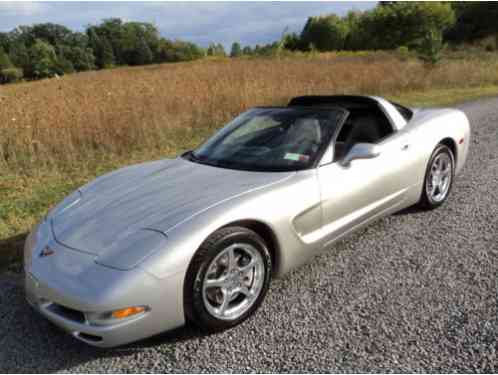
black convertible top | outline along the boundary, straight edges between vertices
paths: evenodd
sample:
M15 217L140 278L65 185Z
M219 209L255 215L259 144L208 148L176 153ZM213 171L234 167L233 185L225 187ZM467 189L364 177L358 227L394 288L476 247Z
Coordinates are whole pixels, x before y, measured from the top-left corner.
M312 95L307 96L300 96L292 98L288 104L289 107L298 106L312 107L335 106L344 108L348 110L361 109L382 109L377 100L371 97L358 95L332 95L328 96ZM397 103L391 102L391 103L405 119L407 122L413 117L413 111L410 109Z
M301 96L292 98L288 104L288 106L327 106L331 105L343 107L347 108L354 107L363 107L378 106L378 102L373 98L365 96L353 95L335 95L327 96L312 95L308 96Z

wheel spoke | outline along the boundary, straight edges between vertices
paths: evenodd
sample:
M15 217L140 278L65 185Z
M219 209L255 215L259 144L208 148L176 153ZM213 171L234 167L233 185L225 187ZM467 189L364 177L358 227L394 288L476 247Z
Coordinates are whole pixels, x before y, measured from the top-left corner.
M433 165L434 167L434 171L439 171L440 169L440 159L438 155L434 161Z
M430 184L430 194L433 195L434 195L436 190L438 186L437 179L433 177Z
M446 161L442 161L441 163L440 172L443 174L447 172L448 166L448 162Z
M221 290L223 297L221 305L217 308L218 311L220 315L224 315L229 303L231 295L225 288L222 288Z
M433 197L435 195L436 191L438 185L433 182L435 181L432 181L430 185L430 189L429 194Z
M250 272L256 265L256 264L255 260L251 258L250 262L248 264L241 267L239 267L239 269L244 275Z
M228 271L230 272L236 269L237 267L237 260L235 256L234 248L233 247L228 250Z
M443 172L445 167L445 163L444 160L440 159L439 161L438 168L438 172L441 173Z
M251 298L252 296L252 294L250 290L247 286L243 285L241 287L237 289L237 293L238 292L246 296L247 297Z
M441 184L440 188L441 192L447 193L446 192L447 188L448 190L449 182L449 178L450 177L446 176L441 179Z
M206 279L204 283L204 287L207 288L212 288L214 287L223 288L227 282L226 277L219 277L221 278L213 279Z
M451 172L450 166L448 165L447 164L445 168L441 173L443 177L445 177L449 176Z

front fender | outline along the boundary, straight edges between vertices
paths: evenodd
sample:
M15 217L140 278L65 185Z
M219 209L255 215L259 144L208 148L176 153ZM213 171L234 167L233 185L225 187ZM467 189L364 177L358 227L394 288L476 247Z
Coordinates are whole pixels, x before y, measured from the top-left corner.
M139 266L159 278L164 278L180 271L186 271L194 254L208 236L220 228L235 222L246 220L256 221L266 225L272 230L281 250L279 254L277 268L280 274L303 263L309 258L310 254L306 249L321 248L317 243L308 244L301 239L308 232L318 229L321 225L321 216L320 195L315 170L300 171L284 183L251 192L208 209L185 222L179 224L165 232L168 238L164 249L153 254Z

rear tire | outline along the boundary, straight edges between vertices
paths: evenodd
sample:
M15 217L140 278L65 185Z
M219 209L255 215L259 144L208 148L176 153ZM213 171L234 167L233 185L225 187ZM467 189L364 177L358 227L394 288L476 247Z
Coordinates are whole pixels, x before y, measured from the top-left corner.
M270 253L263 239L256 233L246 228L233 226L220 229L208 237L200 247L194 256L189 266L184 285L184 306L187 320L193 323L201 329L210 332L222 331L239 324L251 316L261 304L269 288L272 266Z
M453 153L450 148L440 143L433 152L427 166L424 181L421 197L418 206L424 209L434 209L442 205L447 199L450 194L454 178L454 173L455 165Z

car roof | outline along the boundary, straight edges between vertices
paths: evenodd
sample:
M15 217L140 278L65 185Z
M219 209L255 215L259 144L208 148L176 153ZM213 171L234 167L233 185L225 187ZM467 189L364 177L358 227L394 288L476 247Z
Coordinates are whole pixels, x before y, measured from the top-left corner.
M355 95L334 95L330 96L312 95L306 96L300 96L292 98L288 104L288 106L327 106L331 105L338 106L345 106L358 105L362 106L369 105L378 105L378 100L372 97Z
M291 99L288 104L289 107L301 106L314 107L316 108L326 106L336 106L348 109L374 106L382 110L391 122L395 130L399 130L405 126L407 122L407 120L392 103L380 97L371 96L353 95L308 95L306 96L299 96Z

